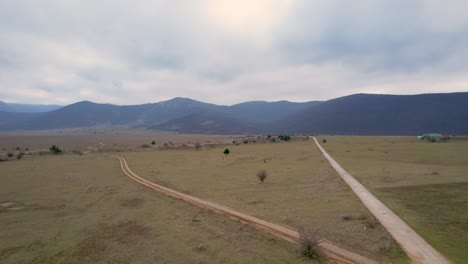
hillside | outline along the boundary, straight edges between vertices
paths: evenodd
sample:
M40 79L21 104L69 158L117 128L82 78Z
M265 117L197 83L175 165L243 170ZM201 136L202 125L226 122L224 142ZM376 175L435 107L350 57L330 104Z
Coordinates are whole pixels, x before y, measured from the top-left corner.
M332 134L355 135L415 135L430 132L434 132L450 134L468 134L468 93L449 93L444 94L400 95L385 95L359 94L347 96L327 101L287 117L282 120L277 128L280 132L299 133Z
M63 106L57 105L46 105L26 104L8 103L6 102L0 101L0 111L8 112L27 113L35 113L52 111L60 108Z
M206 103L186 98L177 97L171 100L150 104L122 106L107 104L99 104L87 101L80 102L66 106L57 110L44 113L28 114L1 112L0 130L38 130L86 127L101 125L124 125L128 126L191 133L246 133L259 132L259 128L271 123L285 116L306 108L316 102L308 103L294 103L285 101L277 102L248 102L232 106L224 106Z

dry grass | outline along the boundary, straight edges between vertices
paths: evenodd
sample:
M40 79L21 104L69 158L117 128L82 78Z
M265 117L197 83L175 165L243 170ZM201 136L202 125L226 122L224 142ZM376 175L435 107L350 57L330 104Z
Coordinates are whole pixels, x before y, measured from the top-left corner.
M114 159L92 155L69 155L37 157L18 161L0 163L0 227L0 263L307 263L297 254L294 246L270 235L234 221L228 218L205 211L140 186L123 175L117 163ZM194 214L197 221L192 221Z
M441 143L431 143L419 140L414 137L333 137L327 136L328 142L322 146L347 170L410 225L431 244L456 263L465 263L468 258L468 191L468 140L453 140ZM345 151L352 150L351 154Z
M152 181L166 185L191 195L247 211L255 215L297 227L302 226L310 230L319 228L319 236L340 243L358 252L371 255L380 260L397 262L406 261L398 247L394 248L391 253L382 255L379 249L387 232L380 226L371 229L365 228L365 224L360 221L341 222L340 214L351 212L362 212L370 214L355 195L324 159L314 144L310 141L257 144L249 143L229 147L231 153L227 158L222 154L225 146L216 146L199 151L175 150L157 150L149 152L125 153L131 169L139 175ZM268 180L260 185L254 176L260 167L268 171Z

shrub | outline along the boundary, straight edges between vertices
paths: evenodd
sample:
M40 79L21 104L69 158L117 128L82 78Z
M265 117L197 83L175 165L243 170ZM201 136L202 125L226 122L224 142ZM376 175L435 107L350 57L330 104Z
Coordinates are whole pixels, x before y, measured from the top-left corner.
M243 144L244 142L244 144L248 144L248 140L244 140Z
M139 147L144 148L149 148L151 147L147 144L143 144Z
M351 221L352 219L352 217L350 215L346 214L342 214L341 217L342 220L345 221Z
M262 184L266 178L268 177L267 172L266 170L262 170L258 172L257 171L257 175L256 173L258 179L259 179Z
M327 139L323 139L322 142L325 143L327 142Z
M60 148L54 145L50 148L50 150L51 152L56 155L61 153L62 151Z
M321 254L320 253L319 242L315 235L312 235L308 233L301 229L300 231L299 229L299 246L300 254L306 258L309 259L319 259Z
M358 216L358 220L361 220L367 228L374 228L378 226L379 225L379 221L372 215L370 215L362 213Z
M18 153L16 156L17 160L20 160L23 156L25 154L21 153Z
M224 155L228 156L230 153L229 149L226 148L223 153L224 153Z
M195 145L195 148L198 152L201 148L201 145L198 141Z
M157 143L153 140L151 144L154 145Z
M7 155L9 157L13 157L14 154L12 152L8 152Z

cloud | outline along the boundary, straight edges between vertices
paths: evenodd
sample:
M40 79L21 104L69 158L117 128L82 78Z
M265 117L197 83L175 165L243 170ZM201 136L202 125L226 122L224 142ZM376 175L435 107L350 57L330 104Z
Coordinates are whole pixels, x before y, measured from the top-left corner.
M466 91L468 75L468 2L459 0L448 3L434 0L396 1L377 1L365 0L351 1L264 0L143 1L68 1L46 0L38 2L5 0L0 2L0 99L5 101L66 104L81 100L123 104L154 102L180 96L222 104L229 104L251 100L322 100L358 92L385 93L412 93Z

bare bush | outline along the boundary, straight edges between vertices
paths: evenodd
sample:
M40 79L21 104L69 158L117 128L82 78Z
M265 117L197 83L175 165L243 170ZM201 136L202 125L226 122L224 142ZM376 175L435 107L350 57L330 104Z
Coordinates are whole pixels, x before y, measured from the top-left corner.
M201 145L198 141L195 145L195 148L198 152L200 150L202 146Z
M266 170L262 170L258 172L257 171L257 175L256 173L258 179L259 179L261 183L263 183L265 179L266 179L268 175Z
M378 220L372 215L362 213L358 216L358 220L361 220L367 228L375 228L380 224Z
M139 147L144 148L149 148L151 147L147 144L143 144Z
M352 217L350 215L346 214L342 214L341 217L342 220L345 221L351 221L352 219Z
M299 246L300 254L306 258L309 259L317 259L321 258L321 254L319 246L319 242L315 234L310 234L302 229L300 230L299 231Z

